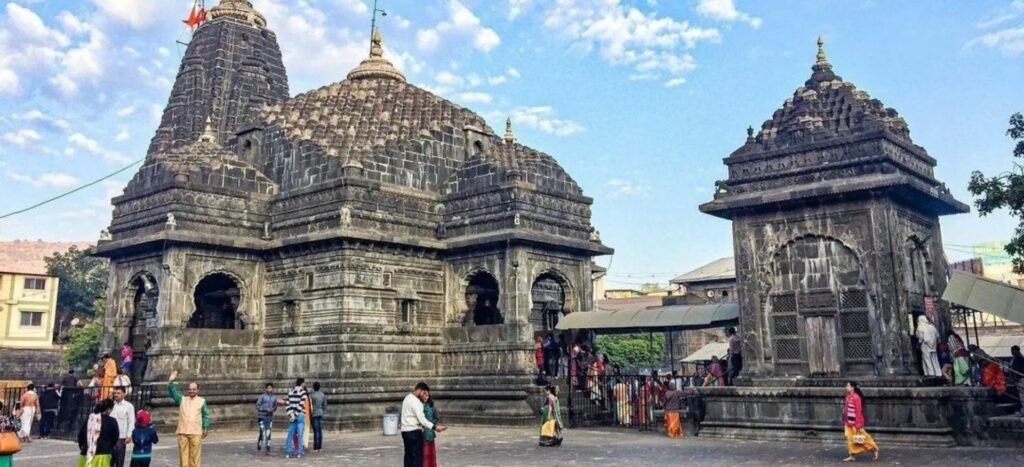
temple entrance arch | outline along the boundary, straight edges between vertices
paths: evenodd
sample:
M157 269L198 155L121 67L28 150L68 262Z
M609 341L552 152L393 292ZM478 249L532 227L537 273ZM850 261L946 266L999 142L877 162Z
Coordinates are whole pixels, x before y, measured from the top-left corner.
M797 238L779 248L773 256L771 268L772 280L768 303L770 332L776 373L782 375L837 376L847 374L874 374L874 357L869 318L869 301L863 282L860 260L855 252L838 240L821 236L810 235Z
M219 272L208 275L199 281L195 288L194 297L195 308L187 323L187 328L226 329L245 329L245 324L239 312L241 300L241 291L238 282L227 274Z
M472 274L469 278L465 293L466 304L468 311L467 321L471 321L476 325L491 325L504 323L504 318L498 306L500 295L500 290L497 280L490 274L484 271L479 271Z
M159 291L155 278L146 271L135 275L129 283L127 294L128 303L126 312L130 314L128 340L136 351L141 351L144 347L146 334L157 327L157 307L159 296Z
M532 305L529 320L533 326L535 335L546 335L554 331L560 319L572 310L571 286L565 277L555 271L547 271L537 276L531 287L531 301Z

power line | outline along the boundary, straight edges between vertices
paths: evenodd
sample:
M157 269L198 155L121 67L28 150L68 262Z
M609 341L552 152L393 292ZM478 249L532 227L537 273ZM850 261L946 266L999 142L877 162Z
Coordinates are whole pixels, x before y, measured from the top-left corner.
M4 219L16 215L21 214L63 198L97 184L123 172L145 160L145 157L133 162L126 166L118 170L93 181L83 185L25 208L4 214L0 215L0 219Z

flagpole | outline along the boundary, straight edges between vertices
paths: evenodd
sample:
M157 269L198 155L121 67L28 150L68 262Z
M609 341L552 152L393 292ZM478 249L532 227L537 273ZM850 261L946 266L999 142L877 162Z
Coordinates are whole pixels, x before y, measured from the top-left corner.
M372 15L371 24L370 45L371 53L373 46L373 38L376 31L375 25L377 13L381 13L381 16L387 16L387 11L378 8L378 0L374 0L373 10Z

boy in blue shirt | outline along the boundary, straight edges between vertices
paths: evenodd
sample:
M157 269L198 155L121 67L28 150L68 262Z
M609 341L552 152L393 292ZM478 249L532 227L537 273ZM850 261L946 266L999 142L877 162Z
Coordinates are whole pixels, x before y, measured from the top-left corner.
M140 410L137 414L136 427L132 433L132 443L133 449L130 467L149 467L151 459L153 445L159 442L157 433L151 425L151 414L145 410Z

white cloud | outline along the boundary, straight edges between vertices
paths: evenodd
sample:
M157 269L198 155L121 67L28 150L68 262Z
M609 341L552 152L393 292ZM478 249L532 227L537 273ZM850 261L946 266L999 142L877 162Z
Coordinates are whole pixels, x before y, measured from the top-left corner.
M169 57L171 53L170 50L165 47L159 47L157 50L158 54L162 57Z
M683 78L674 78L665 82L664 85L665 87L670 88L676 87L681 85L685 83L687 79Z
M98 216L99 214L96 209L90 208L82 208L69 211L64 211L55 213L54 216L61 219L71 219L75 220L86 219L92 219Z
M411 25L411 21L403 17L398 15L394 15L390 21L391 23L395 24L398 28L403 29L408 29Z
M460 86L464 82L463 78L448 71L445 70L440 72L435 75L435 80L439 85L446 86Z
M0 134L0 139L10 144L23 148L27 147L34 143L40 141L42 138L37 131L30 129L21 129Z
M520 78L520 73L517 69L513 68L509 68L505 73L501 75L493 76L488 77L488 83L493 86L500 85L512 80Z
M584 131L584 127L571 120L556 117L554 109L549 106L535 106L515 109L508 114L514 125L520 125L558 136L569 136Z
M528 10L531 5L531 0L508 0L508 18L511 22L516 19Z
M615 198L633 196L645 196L651 191L651 187L649 185L630 180L614 178L607 182L607 186L611 189L610 197Z
M137 107L131 106L119 108L116 112L117 117L126 117L130 116L135 113Z
M103 12L105 17L128 25L135 30L141 30L159 20L165 20L169 18L178 18L188 9L184 1L168 1L112 0L91 0Z
M141 53L135 49L129 46L124 46L122 49L126 54L132 56L133 58L137 58L141 57Z
M33 43L49 43L57 47L64 47L69 45L70 41L67 36L55 30L48 28L40 17L32 10L13 3L8 3L6 7L8 22L14 35L20 39Z
M73 176L61 173L45 173L37 177L33 177L15 172L8 171L4 173L8 178L37 187L69 187L78 184L78 180Z
M121 128L117 135L115 136L114 141L117 142L124 142L129 140L130 138L130 134L126 128Z
M490 94L485 93L481 92L466 92L458 95L458 100L468 104L488 104L492 102L493 98Z
M461 38L469 38L476 49L485 52L489 52L500 45L501 39L494 30L482 25L481 20L470 10L458 0L449 0L448 4L449 10L449 17L445 20L438 23L432 28L422 29L417 32L417 45L421 50L428 51L436 50L445 36L457 36Z
M545 15L544 26L574 41L573 48L585 52L596 48L602 58L614 65L633 67L635 75L649 75L670 80L681 77L695 67L694 59L686 50L694 48L701 42L716 42L721 38L717 29L700 27L652 12L645 13L632 6L623 5L621 0L556 0Z
M978 22L977 27L983 29L994 27L1014 20L1023 15L1024 15L1024 0L1014 0L1010 5L1004 8L996 14Z
M28 122L39 125L51 131L66 130L70 127L70 123L63 119L58 119L50 116L37 109L34 109L20 114L16 113L11 115L14 119Z
M989 48L998 49L1004 53L1011 56L1016 56L1024 53L1024 27L1019 27L1015 28L1009 28L989 33L983 35L972 39L963 46L969 48L979 45Z
M12 70L0 66L0 94L17 94L20 88L19 79L17 74Z
M88 31L89 26L73 14L67 11L63 11L58 15L58 19L66 33L73 35L83 34Z
M741 21L749 24L752 28L756 29L760 27L762 23L762 19L741 11L737 10L733 0L699 0L696 10L697 13L703 16L719 20L731 22L736 21Z
M99 156L105 160L122 164L131 162L130 158L118 152L109 150L101 146L97 141L86 136L81 133L74 133L68 139L69 142L82 149L92 155Z

